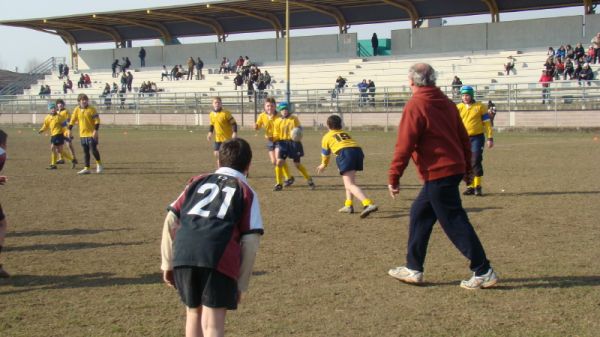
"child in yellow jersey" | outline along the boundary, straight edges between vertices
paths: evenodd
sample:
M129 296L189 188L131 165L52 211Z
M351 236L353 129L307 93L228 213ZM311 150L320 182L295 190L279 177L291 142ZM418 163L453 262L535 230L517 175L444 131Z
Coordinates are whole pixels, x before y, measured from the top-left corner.
M469 86L463 86L460 90L462 102L457 105L462 120L471 142L471 164L474 177L471 184L469 184L466 190L463 194L468 195L483 196L481 182L482 184L483 168L482 163L483 157L484 143L487 143L488 148L492 148L494 144L492 132L492 128L491 119L487 108L481 103L474 100L474 89Z
M277 114L276 107L276 100L272 97L265 98L264 107L264 111L257 118L255 125L255 131L264 128L265 132L265 137L267 141L267 149L271 163L276 167L277 159L275 153L275 142L273 134L274 121L280 118ZM294 176L290 177L289 171L286 161L281 168L285 179L284 186L286 187L291 186L294 182ZM275 174L277 174L277 169L275 169Z
M281 112L281 117L273 122L273 133L276 144L276 158L277 158L275 171L276 173L276 184L273 191L281 191L283 188L283 167L287 158L292 159L295 165L307 182L311 189L315 189L315 184L303 165L299 162L304 154L303 147L301 141L292 141L292 130L295 128L301 128L300 122L296 116L290 114L288 102L282 102L277 105L277 112Z
M55 102L57 109L59 115L65 118L65 122L63 122L63 130L64 140L68 150L70 153L74 163L76 164L78 163L72 142L73 138L69 131L67 127L70 120L70 114L66 108L66 105L63 99L57 99ZM59 158L57 162L59 164L64 164L64 160L62 158L61 154L59 154Z
M363 209L359 217L364 218L370 214L378 210L378 206L373 204L372 200L367 197L359 186L355 182L356 171L363 171L363 165L364 155L360 146L346 131L342 130L342 121L340 117L336 115L331 115L327 120L327 126L329 130L322 139L321 163L317 168L317 173L322 173L328 165L331 153L336 154L336 162L343 179L346 195L345 206L338 210L341 213L354 213L353 200L353 196L361 201Z
M235 119L228 110L223 109L221 97L214 97L212 103L213 111L209 114L210 122L209 131L207 135L207 139L210 143L214 133L213 154L218 160L218 154L222 143L230 139L237 138L237 124Z
M98 150L98 135L100 124L99 115L94 107L89 106L89 97L85 94L78 94L78 105L74 110L68 126L69 130L69 134L75 124L79 124L80 141L84 152L85 167L78 174L83 175L91 173L90 168L90 151L91 151L96 161L96 173L100 173L103 172L103 167L101 161L100 154Z
M57 169L57 158L60 153L63 157L72 162L72 168L75 168L76 163L68 152L63 149L64 142L63 125L66 120L65 117L58 114L56 104L54 103L49 103L47 108L51 111L45 118L43 124L38 133L41 133L48 129L51 137L50 139L51 147L51 161L48 169L53 170Z

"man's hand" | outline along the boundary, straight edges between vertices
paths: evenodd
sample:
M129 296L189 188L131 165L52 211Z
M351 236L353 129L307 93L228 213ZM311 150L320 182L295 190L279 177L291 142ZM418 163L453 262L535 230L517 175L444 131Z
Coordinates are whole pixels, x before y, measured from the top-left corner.
M163 280L167 285L171 287L176 288L173 274L173 270L167 270L163 271Z
M209 141L210 143L212 136L212 132L209 132L207 135L207 141Z
M97 142L98 142L98 131L96 130L94 130L92 136L93 139Z
M396 195L398 195L400 191L400 187L399 184L397 185L388 185L388 188L390 196L394 199L396 198Z
M317 166L316 170L317 174L321 174L325 169L327 167L323 164L319 164L321 165Z
M489 138L487 141L487 146L488 148L492 148L494 146L494 142L493 138Z

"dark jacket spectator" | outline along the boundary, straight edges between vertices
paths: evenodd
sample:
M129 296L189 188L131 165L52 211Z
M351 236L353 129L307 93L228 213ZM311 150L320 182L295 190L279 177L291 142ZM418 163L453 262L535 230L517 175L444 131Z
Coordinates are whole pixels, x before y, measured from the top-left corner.
M579 73L578 80L579 84L582 85L583 83L581 82L585 82L589 87L591 84L590 80L593 80L593 72L591 68L588 63L585 63Z
M243 78L241 74L241 72L238 72L233 81L234 83L234 90L238 90L237 89L239 86L241 88L243 85Z
M204 64L200 57L197 57L196 65L197 75L197 80L202 80L203 78L202 70L204 66Z
M116 60L111 64L112 73L112 77L115 78L118 76L117 73L117 68L119 67L119 63L118 59L114 59Z
M145 62L146 52L144 48L142 47L140 50L138 55L140 59L141 67L145 67Z
M189 80L193 79L193 75L196 63L195 62L193 58L194 57L189 57L187 61L188 70L187 71L187 80Z
M129 70L127 73L127 88L128 92L131 92L132 90L133 75L132 74Z
M371 40L373 51L373 55L376 56L378 55L378 48L379 44L377 34L375 33L373 33Z

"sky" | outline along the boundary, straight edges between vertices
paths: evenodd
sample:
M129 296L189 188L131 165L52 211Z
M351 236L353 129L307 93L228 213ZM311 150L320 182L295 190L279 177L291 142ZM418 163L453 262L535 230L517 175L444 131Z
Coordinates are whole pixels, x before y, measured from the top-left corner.
M0 0L0 21L39 18L87 13L152 8L167 6L204 3L210 1L194 0L54 0L50 1L30 0L19 0L15 2L7 0ZM4 48L0 50L0 69L27 71L34 65L42 62L53 56L66 57L69 52L69 47L57 36L28 29L17 28L0 25L0 39L3 43ZM389 38L392 30L410 28L409 22L397 22L384 24L352 26L348 32L358 34L358 39L370 39L372 33L376 32L379 38ZM551 10L501 14L500 21L505 21L547 17L581 15L583 11L582 6ZM446 18L447 25L490 22L490 15L479 15L470 17ZM337 27L310 29L298 31L294 30L290 32L290 36L329 34L338 34ZM237 34L228 36L228 41L244 39L274 38L275 34L271 33ZM217 42L216 36L197 38L182 38L181 43ZM84 49L102 49L113 48L114 44L82 44L78 46ZM132 46L151 45L157 45L157 41L134 41Z

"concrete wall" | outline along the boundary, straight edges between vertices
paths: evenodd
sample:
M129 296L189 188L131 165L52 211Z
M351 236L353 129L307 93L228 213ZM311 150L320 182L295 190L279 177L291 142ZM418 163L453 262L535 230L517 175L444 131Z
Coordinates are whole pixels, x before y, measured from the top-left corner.
M144 47L147 53L146 60L146 67L159 67L165 64L169 66L176 64L185 64L189 57L201 57L206 67L215 67L219 65L222 57L228 57L233 63L240 56L249 56L251 60L259 62L285 61L285 39L279 39L267 39L210 43ZM291 58L298 60L356 57L357 39L356 33L339 35L335 34L300 37L291 37ZM90 69L108 69L115 58L122 59L122 57L128 56L134 68L139 68L140 64L138 55L140 47L132 48L96 50L83 50L79 52L79 69L83 70Z
M486 24L474 24L470 25L436 27L412 30L412 48L406 50L411 53L448 52L459 50L484 50L486 42Z
M520 21L503 22L486 24L488 28L488 49L499 50L506 49L510 50L537 47L546 47L553 46L555 49L562 44L573 44L582 41L582 16L572 16L568 17L561 17Z

